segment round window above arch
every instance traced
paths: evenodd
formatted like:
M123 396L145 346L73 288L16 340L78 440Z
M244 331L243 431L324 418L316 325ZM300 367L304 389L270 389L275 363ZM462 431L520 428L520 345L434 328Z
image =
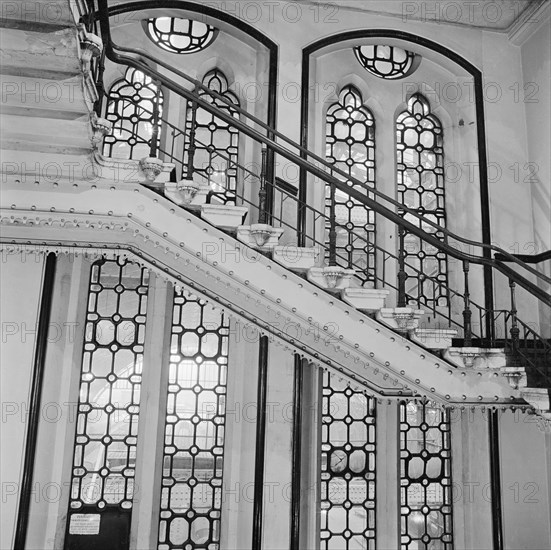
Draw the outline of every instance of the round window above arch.
M172 53L183 54L195 53L203 50L213 43L217 36L219 31L217 28L197 20L171 17L159 17L146 20L145 25L146 30L149 37L153 42L163 49Z
M389 80L395 80L403 78L412 74L418 67L422 57L412 52L398 47L385 45L364 45L353 48L356 57L365 70L377 77Z

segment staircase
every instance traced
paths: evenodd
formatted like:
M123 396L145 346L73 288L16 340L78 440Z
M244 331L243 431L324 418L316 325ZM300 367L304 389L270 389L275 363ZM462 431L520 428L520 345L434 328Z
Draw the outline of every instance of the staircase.
M1 109L4 123L1 143L5 182L2 195L2 239L11 251L32 243L50 250L91 254L125 254L177 284L185 284L284 346L382 396L422 396L444 405L531 406L542 416L551 420L551 343L517 318L515 292L521 291L543 299L526 277L487 262L487 256L464 259L465 287L449 289L450 312L425 311L419 303L407 303L403 286L398 282L379 276L366 283L358 281L358 267L335 254L335 212L317 211L275 184L268 171L264 153L261 174L238 165L246 180L258 188L258 203L242 193L226 204L217 202L204 178L193 169L193 139L187 165L166 150L151 150L151 157L121 162L101 156L101 139L109 130L109 122L101 117L101 71L96 64L102 45L86 15L86 6L59 1L59 21L27 22L20 12L3 21L2 73L6 83ZM301 158L281 145L282 140L297 146L271 129L245 112L246 122L234 119L151 68L144 60L115 47L111 42L105 13L100 24L110 61L127 63L161 81L168 89L225 120L272 155L279 155L392 220L400 229L408 225L396 212L394 200L381 196L376 203L337 180L338 172L310 153ZM488 312L469 298L469 262L492 266L494 277L509 277L513 301L509 310ZM305 234L298 231L296 219L266 208L266 195L271 195L273 204L295 201L297 209L320 221ZM498 338L475 332L470 321L472 312L481 319L490 314L506 320L506 334ZM445 243L413 226L419 237L453 255L451 243L462 239L451 235ZM398 253L378 248L385 261L394 262L398 275L408 267ZM533 278L535 271L518 260L515 265ZM45 90L59 90L59 98L52 102ZM59 167L54 175L44 171L51 163ZM429 328L422 322L429 315L436 322ZM184 133L164 119L165 128Z
M97 95L87 59L92 50L86 47L85 30L77 28L74 15L68 1L39 0L35 2L13 2L3 10L0 67L2 78L2 99L0 111L3 120L0 144L4 173L41 180L79 179L90 164L93 132L90 123Z

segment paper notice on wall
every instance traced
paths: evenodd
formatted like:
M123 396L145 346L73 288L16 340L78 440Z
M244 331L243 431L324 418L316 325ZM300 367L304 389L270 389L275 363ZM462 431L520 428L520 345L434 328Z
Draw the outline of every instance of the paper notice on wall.
M77 535L99 535L101 515L99 514L72 514L69 527L69 533Z

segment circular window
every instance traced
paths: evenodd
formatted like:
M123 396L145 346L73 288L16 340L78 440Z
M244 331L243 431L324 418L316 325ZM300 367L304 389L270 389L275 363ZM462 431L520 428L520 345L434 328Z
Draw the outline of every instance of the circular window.
M216 38L219 30L212 26L202 22L188 19L167 17L161 17L147 20L146 25L149 37L160 47L172 53L185 54L194 53L202 50L208 47Z
M384 45L367 45L354 47L354 52L358 60L365 69L372 74L380 78L393 80L403 78L413 73L420 63L420 57L412 52L396 47Z

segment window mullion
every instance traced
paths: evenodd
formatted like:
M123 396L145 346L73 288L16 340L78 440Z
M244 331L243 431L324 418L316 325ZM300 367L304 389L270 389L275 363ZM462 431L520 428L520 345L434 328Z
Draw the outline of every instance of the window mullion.
M163 442L169 365L171 318L173 295L173 286L151 272L148 296L148 312L146 321L141 404L136 463L135 490L135 498L130 537L130 550L142 550L157 548L158 514L160 503L163 451Z

